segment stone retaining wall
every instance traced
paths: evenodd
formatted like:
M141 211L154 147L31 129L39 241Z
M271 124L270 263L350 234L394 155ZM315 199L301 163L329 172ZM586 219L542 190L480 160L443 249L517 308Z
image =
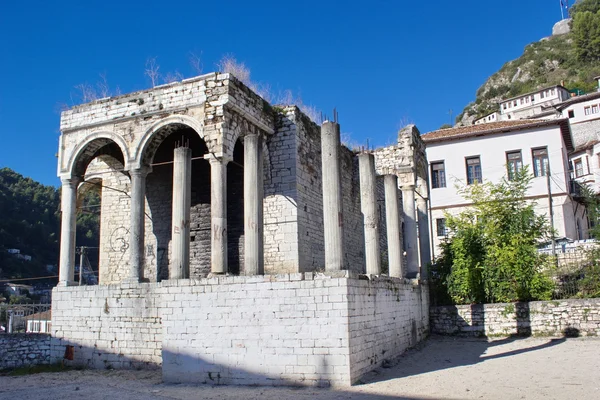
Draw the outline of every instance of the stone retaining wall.
M66 346L73 346L73 364L97 368L156 368L162 364L164 381L169 382L258 385L351 385L365 373L380 365L386 359L394 357L424 338L428 331L428 289L415 281L387 278L365 279L354 273L342 271L332 275L308 273L256 276L235 276L193 280L167 280L157 283L126 284L89 287L56 287L53 293L53 360L62 360Z
M504 303L477 305L469 305L430 307L430 324L431 332L435 334L471 336L503 336L516 334L523 335L546 336L600 336L600 299L572 299L556 301L540 301L525 303Z
M50 364L51 348L51 336L44 334L0 334L0 369L24 367L33 365L46 364Z

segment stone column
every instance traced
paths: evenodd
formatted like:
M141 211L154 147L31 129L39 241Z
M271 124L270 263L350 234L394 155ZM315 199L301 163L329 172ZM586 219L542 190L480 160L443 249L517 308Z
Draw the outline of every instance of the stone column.
M260 237L263 231L262 227L263 223L262 214L263 203L262 188L263 184L262 157L262 142L260 134L249 134L244 137L244 239L245 243L244 248L244 271L245 275L258 275L264 273L264 267L262 263L263 242Z
M429 232L429 221L428 214L427 199L417 196L417 203L418 227L419 247L421 270L420 268L421 279L427 279L428 273L428 267L431 261L431 256Z
M398 180L396 175L384 175L385 195L386 219L387 240L388 244L389 275L392 277L403 278L402 263L402 244L400 238L400 220L398 194Z
M74 283L74 275L76 236L76 207L77 189L80 179L78 178L61 178L62 185L61 196L61 226L60 249L59 276L59 286L66 286Z
M342 270L344 266L343 231L343 205L341 185L340 162L340 128L338 123L327 121L322 124L321 131L322 169L323 206L324 226L325 264L326 271L335 271Z
M172 254L169 273L169 279L185 279L189 278L190 236L190 218L191 196L191 158L192 152L190 148L184 147L174 149L173 180L172 215Z
M419 271L419 264L416 221L415 214L415 200L414 185L407 185L401 187L403 200L404 218L404 240L407 257L407 264L405 273L407 278L416 278Z
M130 244L129 249L130 253L129 264L129 280L133 282L139 282L141 277L143 277L144 253L145 223L145 198L146 176L148 171L144 169L135 169L129 171L131 182L130 221Z
M206 156L210 162L211 166L211 272L214 274L225 274L228 268L227 261L227 188L227 164L229 160L225 157L217 158L213 155Z
M359 161L360 189L361 197L361 210L363 214L364 220L365 252L366 268L366 273L372 275L377 275L381 274L380 252L379 239L379 225L377 209L376 184L376 178L374 160L374 155L367 153L363 153L358 155Z

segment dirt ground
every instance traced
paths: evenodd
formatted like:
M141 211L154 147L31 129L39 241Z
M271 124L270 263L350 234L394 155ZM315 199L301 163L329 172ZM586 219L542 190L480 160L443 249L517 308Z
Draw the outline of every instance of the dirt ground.
M419 348L407 352L395 366L378 370L363 379L363 383L343 390L304 388L226 387L162 384L159 371L94 371L90 370L35 374L16 377L0 376L0 400L27 399L31 400L54 399L62 400L81 399L89 400L110 399L242 399L246 400L317 399L364 399L368 400L407 399L600 399L600 339L550 339L542 338L485 340L432 337Z

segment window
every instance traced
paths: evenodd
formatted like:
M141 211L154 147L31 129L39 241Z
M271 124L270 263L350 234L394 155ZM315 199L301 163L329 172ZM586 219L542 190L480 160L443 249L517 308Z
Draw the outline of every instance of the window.
M503 109L506 110L507 109L507 105L505 102L503 105Z
M517 173L522 167L522 157L520 149L519 151L508 152L506 153L507 161L507 165L508 179L511 180L515 179Z
M574 160L574 163L575 177L580 177L584 175L583 164L581 157L580 159L578 159Z
M544 97L544 92L540 92L540 98L543 99Z
M443 161L439 162L431 162L431 166L432 188L442 188L446 187L445 170L444 162Z
M513 106L515 106L516 108L517 104L517 100L514 100L513 102Z
M446 236L447 234L445 222L445 218L439 218L437 219L436 220L436 226L437 236L439 237Z
M531 102L534 102L535 98L534 95L531 95Z
M532 153L534 174L535 177L545 176L549 174L549 168L548 153L547 148L541 148L537 149L532 149Z
M472 157L466 158L467 185L473 184L478 182L481 183L482 181L482 173L481 169L480 156L475 156L477 157Z
M593 114L594 114L598 113L599 109L598 110L598 105L592 105L591 112Z
M524 104L524 100L522 97L520 100L520 105L523 105Z
M555 89L552 89L550 92L551 95L555 95Z
M575 114L574 115L574 110L569 110L568 113L568 118L574 118Z
M587 106L589 107L585 107L584 110L584 114L586 115L590 115L591 113L591 107Z

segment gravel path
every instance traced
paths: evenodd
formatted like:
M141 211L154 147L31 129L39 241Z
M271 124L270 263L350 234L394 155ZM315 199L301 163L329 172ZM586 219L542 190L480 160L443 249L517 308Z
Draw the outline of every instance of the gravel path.
M60 400L83 399L88 400L111 399L242 399L246 400L317 399L364 399L368 400L403 399L600 399L600 339L548 339L544 338L484 340L433 337L420 348L407 352L396 366L376 371L363 379L364 383L344 390L333 390L310 388L221 387L162 384L159 371L96 371L92 370L37 374L17 377L0 376L0 400L26 399L30 400L55 399Z

